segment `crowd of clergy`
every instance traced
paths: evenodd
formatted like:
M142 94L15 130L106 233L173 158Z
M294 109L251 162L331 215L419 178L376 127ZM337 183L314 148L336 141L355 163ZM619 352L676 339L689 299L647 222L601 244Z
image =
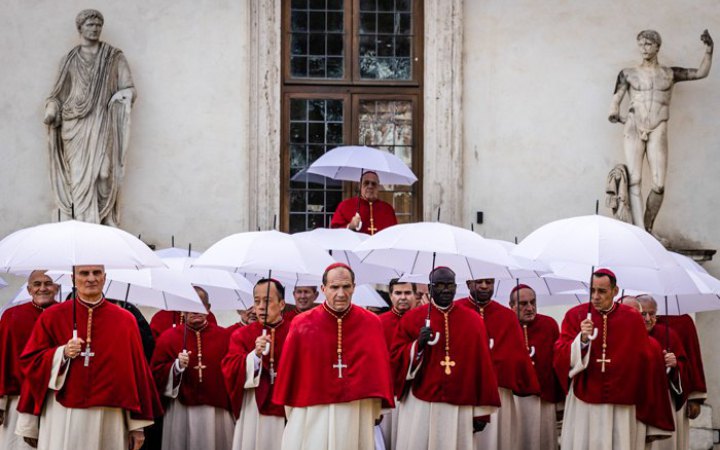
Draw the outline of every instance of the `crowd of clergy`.
M320 286L292 286L295 305L285 305L285 286L271 277L256 282L253 306L240 312L240 321L227 328L219 326L211 311L213 300L203 288L195 287L208 313L159 311L148 324L136 308L104 298L105 273L103 265L76 266L74 270L75 296L57 304L58 287L42 269L32 272L27 280L31 302L7 309L0 320L0 449L118 450L147 448L212 450L477 449L499 450L554 449L689 449L689 419L696 417L707 394L696 330L690 316L658 317L656 300L649 296L617 298L620 282L609 268L597 270L592 277L590 301L569 309L560 325L552 318L538 313L534 290L518 283L508 298L495 298L495 279L457 280L452 267L436 267L425 284L389 281L389 310L379 314L352 303L356 279L351 267L338 262L326 268ZM369 233L394 223L377 216L382 201L364 196L361 207L340 208L334 224ZM458 282L466 283L470 296L457 300ZM320 290L326 299L317 304Z

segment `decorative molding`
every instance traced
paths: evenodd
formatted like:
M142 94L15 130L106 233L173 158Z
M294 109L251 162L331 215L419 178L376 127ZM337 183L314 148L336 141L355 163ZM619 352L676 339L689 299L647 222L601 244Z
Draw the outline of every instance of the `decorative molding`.
M438 208L441 208L441 221L462 227L463 213L463 121L462 114L463 62L462 58L463 38L463 0L424 0L424 55L424 122L423 201L424 221L436 220Z
M277 179L280 175L281 116L281 28L281 2L276 0L250 0L250 35L248 40L250 47L249 133L248 140L249 174L238 174L239 177L247 176L249 180L249 200L247 206L248 222L250 230L262 229L266 230L272 227L274 217L279 214L280 202L280 184Z

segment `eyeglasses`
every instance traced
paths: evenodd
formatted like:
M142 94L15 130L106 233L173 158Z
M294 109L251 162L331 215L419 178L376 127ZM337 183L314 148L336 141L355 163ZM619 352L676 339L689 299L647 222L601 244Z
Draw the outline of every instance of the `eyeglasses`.
M436 283L433 283L434 288L441 290L450 289L455 287L458 285L455 283L454 283L434 282Z

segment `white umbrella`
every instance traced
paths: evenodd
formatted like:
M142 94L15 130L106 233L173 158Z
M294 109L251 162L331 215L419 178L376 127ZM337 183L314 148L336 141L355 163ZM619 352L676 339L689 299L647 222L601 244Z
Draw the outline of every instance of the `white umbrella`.
M367 239L355 249L354 253L360 257L360 261L392 268L400 273L429 274L434 267L447 266L453 270L459 283L468 280L483 278L514 278L510 270L519 268L502 245L488 240L469 230L437 222L420 222L422 223L401 224L385 229Z
M190 248L186 249L175 247L171 247L169 248L161 249L155 251L155 254L161 258L184 258L188 257L192 258L196 258L200 256L201 252L191 250Z
M105 297L113 300L126 301L133 304L166 310L205 313L205 308L189 281L182 274L166 268L136 270L118 269L106 271L106 282L104 288ZM62 284L71 283L70 273L66 272L57 280ZM49 272L49 276L55 279L57 272Z
M335 262L325 251L305 242L294 239L288 234L272 230L268 231L248 232L235 234L222 239L207 250L193 263L192 267L216 268L246 274L256 274L264 276L271 271L271 276L277 278L300 280L304 278L320 278L327 266Z
M387 184L411 185L416 182L417 178L406 164L396 156L386 151L364 146L343 146L334 148L323 155L310 165L306 172L322 175L332 179L359 182L363 172L374 171L378 176L380 184Z
M104 265L106 269L135 269L149 267L164 267L162 261L152 252L148 246L134 236L117 228L71 220L62 222L39 225L14 232L0 241L0 272L25 273L38 269L57 270L68 270L77 265Z
M349 265L354 271L357 285L369 283L381 283L386 284L393 278L398 278L402 274L394 269L376 265L362 263L359 258L352 250L370 237L366 234L354 232L345 228L335 229L319 228L311 231L296 233L291 236L296 239L302 240L328 251L335 260Z
M662 295L691 294L699 293L687 274L677 263L665 248L651 235L639 227L613 219L597 215L575 217L561 220L544 225L531 233L513 250L512 255L534 261L546 262L558 277L584 281L589 281L592 268L608 268L616 274L621 288L651 291Z
M335 261L323 250L305 242L293 239L291 235L273 230L267 231L248 232L235 234L222 239L207 250L193 263L192 267L218 268L246 275L251 274L289 280L302 281L307 285L318 284L306 282L313 279L319 280L326 267ZM264 354L269 353L269 342L265 350Z
M201 268L195 268L191 265L196 261L197 257L170 257L161 259L171 270L180 274L193 285L201 287L206 290L213 310L231 310L246 309L252 304L253 290L253 284L241 275L219 269Z

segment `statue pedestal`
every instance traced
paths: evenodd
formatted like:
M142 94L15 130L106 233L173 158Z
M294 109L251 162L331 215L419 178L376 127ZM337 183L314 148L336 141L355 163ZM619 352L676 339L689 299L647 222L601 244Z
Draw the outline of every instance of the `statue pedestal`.
M707 261L711 261L717 250L711 249L699 249L677 248L668 247L667 250L675 252L691 258L696 262L701 264Z

